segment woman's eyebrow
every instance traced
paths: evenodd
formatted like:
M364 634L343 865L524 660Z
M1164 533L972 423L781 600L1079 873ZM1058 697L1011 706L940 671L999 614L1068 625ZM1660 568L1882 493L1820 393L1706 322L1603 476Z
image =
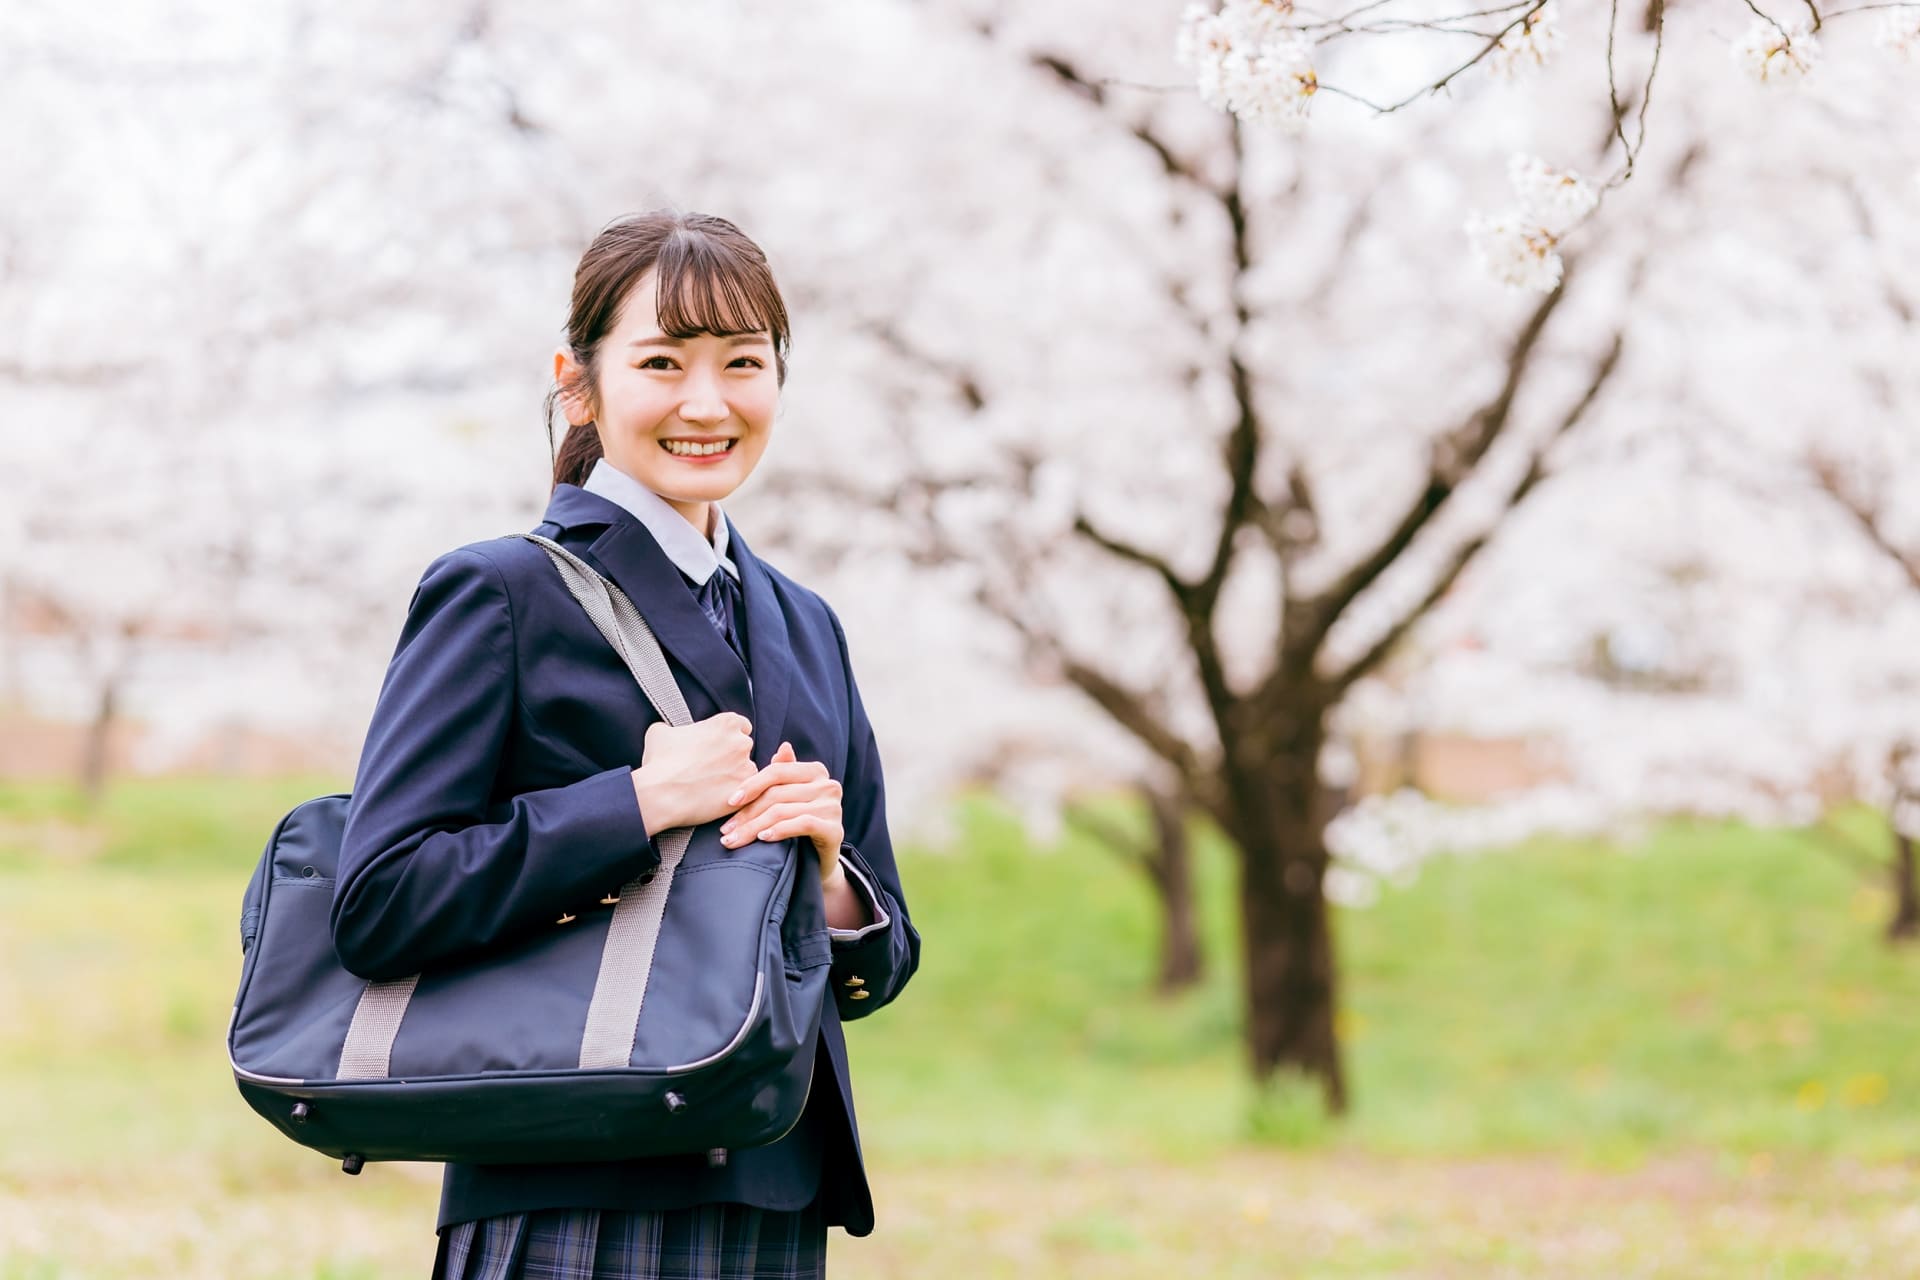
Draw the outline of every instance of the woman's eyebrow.
M772 341L767 331L762 330L753 332L728 336L729 346L740 346L754 344L768 344ZM661 345L673 347L684 347L687 340L665 335L654 335L631 341L630 347Z

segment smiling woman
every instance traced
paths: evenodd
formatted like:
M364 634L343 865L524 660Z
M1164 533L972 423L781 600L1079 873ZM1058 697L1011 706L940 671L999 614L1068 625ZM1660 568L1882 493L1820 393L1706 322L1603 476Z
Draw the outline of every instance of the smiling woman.
M764 254L727 220L660 211L619 220L596 236L577 268L565 345L554 354L547 427L560 407L570 425L554 457L552 501L536 530L618 586L646 619L691 720L668 724L563 584L545 552L518 535L465 545L438 558L421 579L379 697L347 811L330 922L340 963L370 983L490 960L532 933L564 929L622 899L607 887L661 879L671 900L686 877L749 860L722 857L680 872L662 860L661 835L695 827L728 852L758 841L791 841L792 894L782 902L788 980L828 973L805 1105L789 1131L762 1146L608 1161L603 1154L564 1163L448 1164L443 1186L435 1276L459 1280L820 1276L829 1225L866 1235L874 1217L857 1135L842 1022L885 1007L912 977L920 953L891 850L880 761L837 617L824 600L758 558L719 506L759 464L776 418L788 344L788 316ZM693 956L674 993L700 1010L705 972L725 965L719 954ZM510 1038L518 1008L491 1009L489 1033ZM707 874L693 888L713 895L728 882ZM690 1116L718 1101L679 1098Z
M583 484L599 457L663 498L702 532L712 536L710 504L734 490L754 468L767 446L784 377L789 334L787 313L763 254L732 223L713 217L650 215L608 228L588 251L580 265L566 345L554 354L555 391L547 406L550 440L554 402L562 405L570 428L555 460L555 483Z

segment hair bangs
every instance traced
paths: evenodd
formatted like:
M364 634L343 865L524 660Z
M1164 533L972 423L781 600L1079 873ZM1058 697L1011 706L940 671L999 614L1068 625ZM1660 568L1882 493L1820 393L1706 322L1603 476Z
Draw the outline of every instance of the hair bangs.
M663 246L658 263L657 314L663 333L682 340L701 335L730 336L764 331L779 346L788 328L784 305L765 259L747 254L736 247L707 236L682 234L673 237Z

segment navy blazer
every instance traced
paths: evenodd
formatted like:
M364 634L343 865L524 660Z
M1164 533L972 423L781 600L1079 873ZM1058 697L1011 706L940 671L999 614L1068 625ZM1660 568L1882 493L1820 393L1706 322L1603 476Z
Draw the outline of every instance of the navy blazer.
M657 711L567 590L544 550L522 538L502 538L463 546L434 560L420 580L379 696L353 786L331 914L341 963L369 980L404 977L541 928L658 863L630 779ZM828 1221L861 1236L873 1227L841 1021L872 1014L896 996L917 968L920 941L907 912L887 829L881 764L836 615L820 597L759 560L730 524L730 554L740 570L749 675L644 524L622 506L568 483L556 486L539 531L583 557L623 589L651 624L695 720L734 710L754 722L754 762L763 768L784 739L802 761L819 760L842 785L843 857L874 889L890 924L835 945L814 1086L800 1124L778 1143L736 1151L718 1168L699 1155L559 1165L447 1165L437 1225L543 1208L663 1209L718 1200L797 1210L819 1196Z

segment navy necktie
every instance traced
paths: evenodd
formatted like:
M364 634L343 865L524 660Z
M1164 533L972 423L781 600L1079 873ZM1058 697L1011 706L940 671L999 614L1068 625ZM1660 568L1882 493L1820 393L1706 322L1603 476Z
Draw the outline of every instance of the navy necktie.
M740 643L735 620L739 606L739 588L724 568L717 566L704 584L692 588L703 611L745 666L746 656Z

